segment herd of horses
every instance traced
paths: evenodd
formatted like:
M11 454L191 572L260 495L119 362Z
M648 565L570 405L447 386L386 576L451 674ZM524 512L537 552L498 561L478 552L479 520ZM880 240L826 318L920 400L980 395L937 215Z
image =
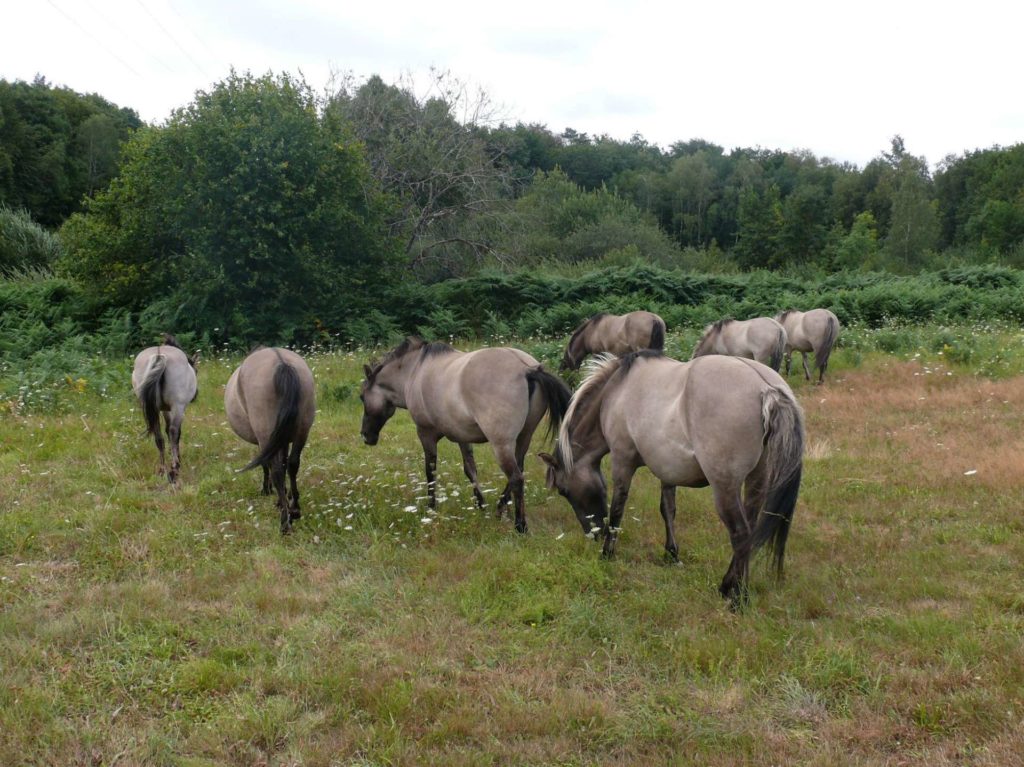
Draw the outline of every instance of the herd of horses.
M643 465L661 482L660 510L665 524L665 552L673 561L679 558L674 529L676 487L711 487L716 511L728 532L734 555L718 589L734 606L744 598L750 559L763 546L772 553L778 575L782 573L786 542L801 482L804 436L803 412L779 370L784 359L788 376L792 351L801 351L806 379L811 378L806 355L812 353L820 385L840 329L836 316L823 308L744 321L722 320L706 327L689 361L681 362L664 355L666 323L654 313L598 314L579 325L567 344L561 367L573 371L594 354L575 393L527 352L506 346L466 352L411 336L363 371L361 436L367 445L375 445L385 424L399 408L409 411L423 449L429 506L435 508L437 445L442 437L458 444L477 505L484 507L472 445L488 442L507 481L496 506L499 517L511 502L517 532L528 532L524 500L524 463L534 432L546 415L554 452L538 454L546 465L546 484L567 499L586 535L603 541L603 555L613 556L632 479ZM264 495L276 492L282 534L301 516L296 476L316 411L315 382L303 357L285 348L259 348L244 359L225 386L224 404L229 425L240 438L257 446L258 453L241 471L262 467ZM180 432L186 406L197 397L196 356L188 357L173 336L165 335L161 344L143 350L136 358L131 381L159 453L159 469L174 486L180 472ZM600 464L611 455L611 502ZM168 466L160 426L161 412L172 456Z

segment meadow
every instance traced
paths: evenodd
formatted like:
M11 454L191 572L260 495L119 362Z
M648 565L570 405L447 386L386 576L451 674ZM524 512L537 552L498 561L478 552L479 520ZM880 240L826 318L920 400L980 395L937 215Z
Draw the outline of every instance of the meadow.
M657 483L644 469L636 476L615 560L602 560L563 499L545 489L541 461L528 457L526 495L530 534L521 537L492 510L503 480L486 445L475 451L490 509L477 511L454 444L440 446L438 511L426 509L421 450L408 415L400 410L371 449L359 440L359 382L369 351L312 354L320 408L299 476L304 512L290 537L279 536L273 501L259 495L260 473L235 473L254 453L229 430L222 409L223 386L238 357L210 355L200 364L200 394L185 416L182 485L174 492L155 474L156 453L130 391L128 358L94 360L95 377L70 377L35 410L12 397L0 418L0 764L181 765L628 765L633 764L1006 765L1024 754L1024 542L1024 336L1015 328L905 325L847 331L822 388L789 377L806 414L807 440L803 485L789 541L785 582L775 583L763 558L752 570L750 605L736 614L717 595L730 550L707 489L678 491L679 564L665 562ZM550 362L559 352L557 340L531 340L524 346ZM669 337L668 352L687 357L694 333Z

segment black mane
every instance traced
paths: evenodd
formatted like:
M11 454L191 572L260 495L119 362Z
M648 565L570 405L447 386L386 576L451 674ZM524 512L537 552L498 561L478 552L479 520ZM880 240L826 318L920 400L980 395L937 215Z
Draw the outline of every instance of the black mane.
M378 362L371 364L373 377L387 364L410 353L420 350L423 357L450 353L455 351L454 347L444 342L434 342L428 343L418 336L409 336L381 358Z
M786 319L789 315L798 311L794 309L788 309L779 313L777 316L777 321L782 321Z
M570 345L584 330L584 329L597 320L603 317L608 316L608 312L597 312L578 326L573 333L570 339Z
M178 349L184 351L180 344L174 335L169 333L162 333L162 340L160 344L173 347Z

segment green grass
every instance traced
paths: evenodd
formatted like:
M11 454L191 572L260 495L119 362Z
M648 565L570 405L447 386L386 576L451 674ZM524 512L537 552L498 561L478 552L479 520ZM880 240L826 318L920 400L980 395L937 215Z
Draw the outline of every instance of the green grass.
M253 453L225 425L221 392L235 359L209 360L200 366L200 397L188 410L184 433L182 487L173 493L155 473L156 454L128 388L129 366L121 362L124 386L104 396L69 388L59 413L4 414L0 431L0 764L334 765L463 764L1005 764L1020 753L1024 680L1021 477L1024 466L1024 379L1019 378L1020 334L978 331L973 356L951 360L948 349L968 345L968 332L907 329L896 342L854 330L823 389L790 378L807 412L809 454L782 585L755 566L749 610L732 614L715 591L728 562L728 543L706 490L680 490L677 526L681 564L664 563L657 483L641 470L630 498L616 560L603 562L562 499L545 491L540 461L528 460L528 536L517 536L509 520L476 510L454 446L443 442L439 465L442 501L435 515L425 508L421 452L408 415L400 410L372 449L359 440L361 353L314 356L321 406L299 478L305 511L292 536L281 538L271 499L259 496L259 473L235 474ZM504 484L486 445L475 451L489 502ZM981 377L992 349L1007 349L1001 381Z

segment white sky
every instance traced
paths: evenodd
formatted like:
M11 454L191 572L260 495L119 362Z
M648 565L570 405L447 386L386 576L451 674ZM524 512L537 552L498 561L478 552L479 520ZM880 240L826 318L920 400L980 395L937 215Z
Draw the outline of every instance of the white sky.
M0 0L0 78L30 80L39 72L50 81L136 109L145 121L160 122L234 68L255 73L301 71L313 89L322 90L332 69L364 78L376 72L390 83L406 72L425 86L431 65L487 90L506 121L538 122L558 134L565 128L627 140L635 131L666 149L673 141L702 138L732 150L736 146L811 150L815 155L863 165L889 148L892 135L901 134L909 151L935 164L948 154L1024 141L1024 3L1013 0L946 1L713 0L653 3L636 0L516 0L500 3L441 0L247 0Z

